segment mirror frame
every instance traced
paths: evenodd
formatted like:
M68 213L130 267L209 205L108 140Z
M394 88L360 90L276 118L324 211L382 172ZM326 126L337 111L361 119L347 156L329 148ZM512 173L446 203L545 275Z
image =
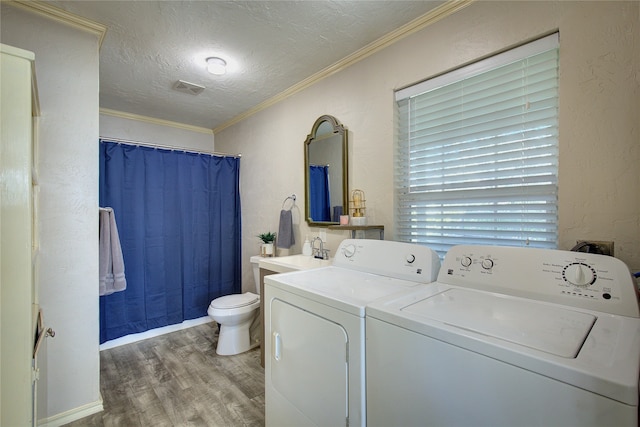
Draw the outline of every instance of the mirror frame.
M309 226L327 226L339 224L339 222L323 221L313 221L310 217L310 175L309 168L310 164L309 159L309 145L314 141L319 142L337 134L342 136L342 197L343 215L348 215L348 131L335 117L328 115L323 115L317 119L313 125L311 132L307 137L304 144L305 164L305 217ZM326 121L332 126L333 132L330 134L317 135L318 128Z

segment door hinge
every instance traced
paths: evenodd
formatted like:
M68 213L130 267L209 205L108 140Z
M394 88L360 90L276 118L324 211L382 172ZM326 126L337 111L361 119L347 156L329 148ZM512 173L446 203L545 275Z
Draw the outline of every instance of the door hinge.
M39 380L39 368L32 368L32 382L35 382Z

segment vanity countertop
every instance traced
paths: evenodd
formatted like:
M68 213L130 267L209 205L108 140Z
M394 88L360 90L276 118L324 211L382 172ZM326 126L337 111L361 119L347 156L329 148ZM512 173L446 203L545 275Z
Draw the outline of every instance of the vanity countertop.
M332 259L326 260L318 259L311 256L301 255L289 255L291 256L275 257L264 257L259 260L259 267L262 269L269 270L278 273L284 273L294 271L310 269L328 266L332 265Z

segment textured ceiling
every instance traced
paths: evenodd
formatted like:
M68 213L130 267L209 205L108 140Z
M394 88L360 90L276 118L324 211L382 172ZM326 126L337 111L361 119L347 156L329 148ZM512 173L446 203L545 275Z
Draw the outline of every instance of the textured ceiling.
M100 107L130 113L212 129L218 127L355 52L440 5L444 1L363 1L52 1L48 3L108 27L100 53ZM222 56L229 64L229 72L223 76L210 75L205 68L205 59L211 56ZM178 79L207 87L202 93L196 96L171 89Z

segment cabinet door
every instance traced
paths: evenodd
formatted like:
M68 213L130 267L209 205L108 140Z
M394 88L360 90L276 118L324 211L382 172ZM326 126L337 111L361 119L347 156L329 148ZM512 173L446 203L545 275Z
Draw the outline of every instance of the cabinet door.
M345 425L348 414L348 371L347 348L348 337L346 331L338 324L280 300L274 300L272 304L271 317L271 372L270 370L272 387L295 408L303 414L316 426L336 426ZM287 420L286 415L280 419Z
M1 378L0 403L0 425L23 426L32 424L32 358L34 341L32 311L33 296L32 271L32 220L31 205L32 86L31 68L34 57L33 53L1 44L0 101L2 107L0 111L0 287L0 374Z

